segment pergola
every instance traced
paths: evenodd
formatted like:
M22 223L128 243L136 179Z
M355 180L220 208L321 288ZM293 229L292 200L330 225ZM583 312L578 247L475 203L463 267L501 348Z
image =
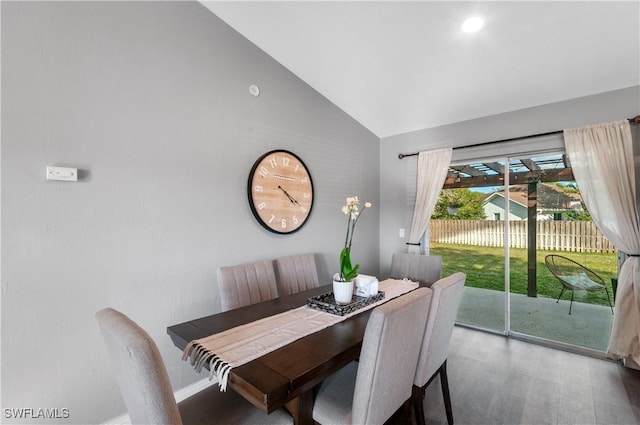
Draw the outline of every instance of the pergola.
M573 181L574 179L569 161L566 155L551 155L540 158L525 158L513 160L509 163L509 184L527 184L531 182L546 182ZM498 162L485 162L459 166L450 166L449 171L443 189L500 186L504 185L505 164Z
M527 295L531 297L537 297L536 268L536 259L537 235L536 228L538 200L538 182L545 182L574 181L572 170L568 158L564 155L547 155L539 158L524 158L511 160L508 165L508 178L509 185L527 184L528 238L528 282ZM505 181L506 164L499 162L484 162L458 166L450 166L443 189L475 188L482 187L503 186Z

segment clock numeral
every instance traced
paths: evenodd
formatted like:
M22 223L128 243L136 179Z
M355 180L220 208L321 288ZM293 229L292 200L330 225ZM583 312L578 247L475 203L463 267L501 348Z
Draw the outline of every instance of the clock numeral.
M270 218L268 222L271 223L272 223L275 218L275 215L271 214Z
M301 206L301 209L302 213L306 214L308 210L303 206Z
M307 178L303 178L302 180L301 178L301 183L305 184L308 183L309 180Z
M286 219L282 219L281 222L281 227L284 229L286 229L287 225L287 223Z
M283 159L283 166L288 167L289 167L290 159L291 158L285 157L281 158Z
M300 166L300 164L297 164L294 170L294 172L297 172Z
M259 211L260 210L264 209L267 205L266 202L262 202L260 203L259 203L257 207L258 207Z
M300 222L299 221L297 217L297 216L294 215L292 218L293 223L296 225Z
M261 167L260 168L259 173L262 177L266 177L269 173L269 171L263 166Z
M303 193L303 198L308 199L309 199L311 195L309 194L311 193Z
M273 168L277 167L277 161L275 157L271 157L269 160L269 162L271 166L271 168Z
M254 187L254 191L257 192L263 192L264 190L263 186L257 185Z

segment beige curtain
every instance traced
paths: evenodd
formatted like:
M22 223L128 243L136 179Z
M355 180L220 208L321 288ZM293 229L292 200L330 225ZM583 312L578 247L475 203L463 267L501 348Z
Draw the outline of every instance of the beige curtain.
M605 236L621 251L631 255L623 264L619 273L613 325L607 355L614 359L630 359L640 364L640 220L636 206L635 173L633 158L632 136L629 121L623 120L581 128L564 130L565 147L572 166L575 179L585 203L595 223Z
M417 187L416 200L413 217L411 230L409 238L409 243L414 244L418 244L425 233L428 235L428 231L429 221L435 207L436 203L445 181L451 160L452 152L452 148L442 148L429 151L420 152L418 158ZM413 245L408 245L408 252L416 254L428 254L428 237L425 237L423 246Z

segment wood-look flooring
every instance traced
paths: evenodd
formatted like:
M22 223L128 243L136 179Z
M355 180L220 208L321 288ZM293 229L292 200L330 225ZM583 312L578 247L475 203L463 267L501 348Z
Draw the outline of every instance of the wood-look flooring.
M631 425L640 424L640 371L627 368L618 363L571 353L480 331L456 326L451 339L448 361L448 374L455 425L560 424L585 425L592 424L615 425ZM439 378L436 378L427 389L424 406L427 425L447 425ZM403 422L398 415L389 421L395 425Z

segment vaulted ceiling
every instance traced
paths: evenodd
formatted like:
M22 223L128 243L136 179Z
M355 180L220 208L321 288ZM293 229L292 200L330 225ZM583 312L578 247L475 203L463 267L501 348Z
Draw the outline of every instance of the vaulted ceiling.
M613 90L640 85L640 1L530 1L463 2L451 1L326 1L322 2L302 1L245 1L215 2L201 1L207 8L379 137L383 137ZM460 32L461 21L475 14L485 19L484 28L473 35Z

